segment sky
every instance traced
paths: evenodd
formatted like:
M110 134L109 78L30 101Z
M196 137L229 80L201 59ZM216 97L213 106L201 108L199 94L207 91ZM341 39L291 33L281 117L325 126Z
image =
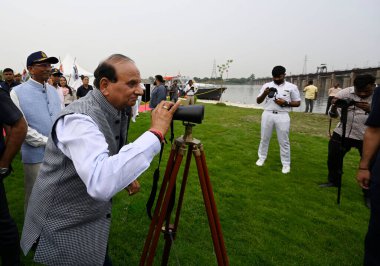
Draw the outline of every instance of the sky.
M0 69L11 67L16 72L21 72L25 66L27 56L33 52L42 50L48 55L63 59L67 53L76 58L76 62L92 73L99 63L113 53L121 53L133 59L140 70L142 78L157 75L181 75L204 78L212 75L214 63L221 65L232 59L226 78L246 78L253 74L258 78L270 76L272 68L277 65L285 66L288 74L315 73L320 64L326 64L328 70L343 70L347 69L380 66L380 0L228 0L64 0L58 1L36 0L0 0L0 23L1 27L0 54Z

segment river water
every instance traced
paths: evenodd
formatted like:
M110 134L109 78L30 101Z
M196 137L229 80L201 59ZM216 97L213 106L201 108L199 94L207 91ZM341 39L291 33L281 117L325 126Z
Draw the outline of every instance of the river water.
M227 89L225 91L222 95L221 101L226 102L241 104L247 104L258 107L263 107L263 102L260 106L256 103L256 99L259 93L261 86L255 85L226 85ZM314 102L313 113L325 113L327 102L327 92L321 90L318 94L318 98ZM293 111L300 112L305 112L305 106L304 93L300 89L301 103L300 107L294 108L293 107Z

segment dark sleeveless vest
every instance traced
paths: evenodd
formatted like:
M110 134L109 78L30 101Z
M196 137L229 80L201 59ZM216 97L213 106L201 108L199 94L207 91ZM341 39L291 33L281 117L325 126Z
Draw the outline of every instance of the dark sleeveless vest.
M38 238L38 244L35 254L35 261L48 265L103 265L106 251L111 220L111 201L100 201L93 198L88 194L85 185L78 175L72 161L62 153L56 145L55 122L47 144L43 163L33 189L30 199L24 225L21 242L21 247L26 255ZM69 114L78 113L90 116L95 122L104 136L108 144L109 156L117 154L127 138L128 119L130 108L122 111L116 110L104 97L99 90L95 89L79 100L74 102L65 108L58 119Z

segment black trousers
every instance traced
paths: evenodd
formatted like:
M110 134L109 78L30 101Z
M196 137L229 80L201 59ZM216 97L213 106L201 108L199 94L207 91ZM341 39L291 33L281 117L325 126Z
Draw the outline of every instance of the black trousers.
M4 186L3 181L4 180L0 180L0 249L1 265L6 266L11 266L20 265L20 252L19 241L20 243L19 236L17 226L16 224L10 215Z
M328 149L328 163L327 161L328 169L328 181L337 185L340 177L342 173L341 172L343 168L343 159L346 153L350 151L352 148L356 148L359 152L360 156L362 156L363 141L349 138L345 138L345 142L343 148L341 145L341 136L334 132L329 142Z
M335 97L333 96L329 96L328 99L327 103L326 110L325 114L327 115L331 105L332 101L332 99Z
M378 151L376 159L371 170L371 182L370 186L371 192L370 196L371 204L371 208L370 219L369 223L368 230L365 240L365 252L364 265L371 266L380 265L380 254L379 250L380 244L380 151Z

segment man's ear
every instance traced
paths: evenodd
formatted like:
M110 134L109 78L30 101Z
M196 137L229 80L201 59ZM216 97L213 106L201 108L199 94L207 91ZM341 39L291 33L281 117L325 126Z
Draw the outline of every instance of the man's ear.
M100 88L99 88L102 94L106 96L106 95L110 94L109 93L108 89L110 82L107 78L102 78L99 83L100 87L99 85Z

